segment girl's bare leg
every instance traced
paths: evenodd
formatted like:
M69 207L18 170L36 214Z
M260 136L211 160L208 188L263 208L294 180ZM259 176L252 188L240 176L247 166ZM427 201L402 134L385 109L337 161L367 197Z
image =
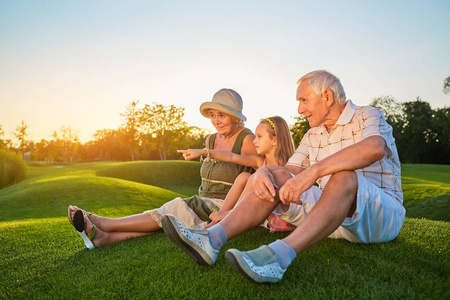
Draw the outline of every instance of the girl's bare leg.
M220 222L222 219L226 217L231 210L222 210L211 214L210 217L210 219L216 223Z
M230 210L234 207L238 200L241 196L244 189L251 174L247 172L242 172L244 173L239 174L237 178L235 180L231 188L227 194L225 200L224 198L224 203L220 211L225 211Z
M253 192L252 188L251 177L243 193L244 194L248 187L249 191L236 206L220 223L225 230L227 234L228 239L230 239L249 229L257 226L263 222L280 202L277 196L274 202L259 199ZM275 171L273 174L277 186L281 187L286 181L292 177L289 173L282 171Z

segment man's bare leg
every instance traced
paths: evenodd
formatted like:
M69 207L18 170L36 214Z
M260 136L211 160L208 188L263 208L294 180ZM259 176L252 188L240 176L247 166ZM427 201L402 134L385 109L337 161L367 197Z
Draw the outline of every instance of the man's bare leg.
M277 282L282 279L283 275L288 267L298 254L325 238L341 225L346 216L352 215L356 208L355 202L357 190L357 177L355 172L351 171L335 173L330 179L319 200L305 218L303 222L289 236L282 240L278 240L272 243L267 246L263 246L257 249L243 252L236 249L229 249L225 255L227 262L237 271L250 280L260 283Z
M358 182L356 173L352 171L344 171L332 175L329 181L325 187L319 200L302 222L290 235L282 240L292 247L295 251L298 254L319 242L327 237L339 227L347 216L351 216L356 208L356 198Z

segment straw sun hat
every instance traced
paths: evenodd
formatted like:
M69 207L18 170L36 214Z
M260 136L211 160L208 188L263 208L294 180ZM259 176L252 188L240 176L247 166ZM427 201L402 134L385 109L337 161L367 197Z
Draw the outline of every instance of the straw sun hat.
M243 106L243 102L241 96L235 91L231 89L222 89L215 93L211 102L204 102L200 107L200 111L203 116L210 118L208 110L213 109L233 116L238 118L243 121L247 120L245 116L242 113Z

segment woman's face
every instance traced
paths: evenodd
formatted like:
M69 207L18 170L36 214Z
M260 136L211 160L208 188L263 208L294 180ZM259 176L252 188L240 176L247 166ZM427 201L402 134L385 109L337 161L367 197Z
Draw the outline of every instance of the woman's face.
M233 118L231 115L212 109L210 109L209 112L210 119L218 134L223 135L228 135L234 133L237 123Z

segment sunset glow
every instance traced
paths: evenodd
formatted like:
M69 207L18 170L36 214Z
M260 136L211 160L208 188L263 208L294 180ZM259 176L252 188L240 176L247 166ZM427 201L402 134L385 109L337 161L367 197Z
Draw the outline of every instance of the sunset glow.
M450 95L442 93L442 82L450 73L450 1L167 1L30 1L0 1L0 123L7 139L17 142L11 132L23 121L28 125L29 140L51 139L54 131L64 126L77 130L82 143L91 140L94 132L101 129L117 129L121 123L120 115L130 102L140 100L141 104L158 103L186 107L185 120L191 125L213 129L208 120L201 116L198 109L201 103L211 100L213 93L222 88L234 88L244 98L244 113L249 121L245 125L254 130L260 118L278 114L290 122L297 113L295 97L295 81L307 72L317 69L327 69L340 77L349 98L359 105L366 105L375 97L391 95L401 102L412 101L419 97L436 107L449 106Z

